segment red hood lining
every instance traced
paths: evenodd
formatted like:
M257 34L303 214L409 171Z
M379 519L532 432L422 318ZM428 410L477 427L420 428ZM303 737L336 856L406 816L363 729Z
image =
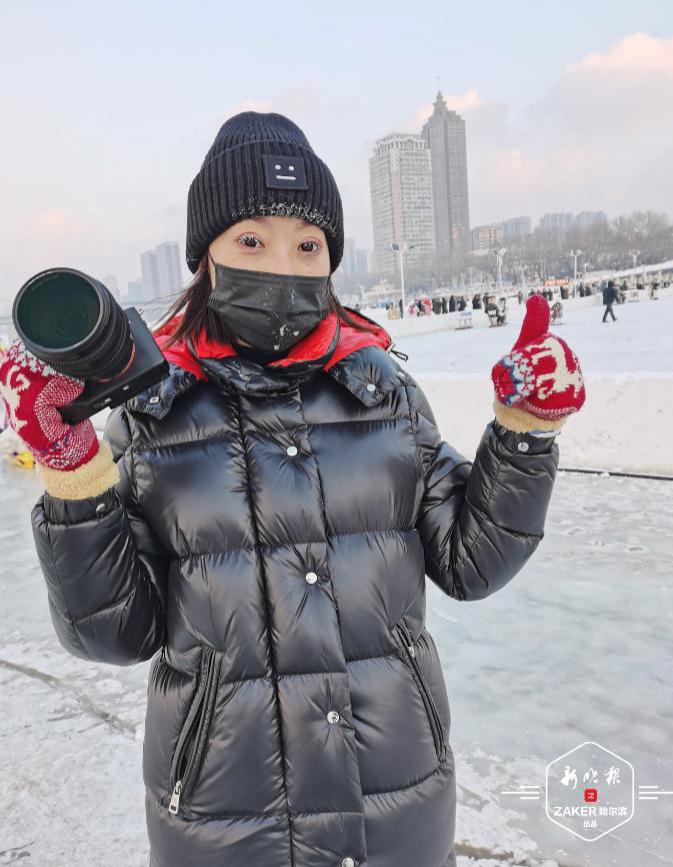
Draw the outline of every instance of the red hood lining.
M322 367L325 371L347 355L363 347L375 345L387 350L392 343L392 339L388 332L381 326L349 308L348 313L355 319L374 327L375 331L361 331L353 327L341 319L338 343L330 357ZM268 367L287 368L293 364L314 360L324 355L333 339L337 324L337 314L331 310L318 324L314 329L293 345L285 356L270 363ZM152 334L167 360L194 374L200 379L207 378L201 367L191 353L184 340L165 348L166 339L175 329L181 318L179 313ZM197 355L203 358L223 358L236 356L235 347L229 342L222 343L214 340L208 340L202 331L193 342Z

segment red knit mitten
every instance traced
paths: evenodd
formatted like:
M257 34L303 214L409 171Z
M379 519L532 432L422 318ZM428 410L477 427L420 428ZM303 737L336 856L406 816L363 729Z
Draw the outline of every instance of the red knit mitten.
M83 391L84 384L81 380L60 374L28 351L21 341L17 339L0 359L0 395L4 401L10 426L25 443L38 463L55 470L73 470L91 460L99 451L99 442L90 418L71 426L63 421L57 408L66 405Z
M493 366L491 374L497 399L506 406L523 410L542 420L549 421L561 420L580 409L584 403L586 396L583 377L577 356L561 338L549 333L550 309L548 301L542 295L534 294L526 301L526 313L519 336L511 352L504 356Z

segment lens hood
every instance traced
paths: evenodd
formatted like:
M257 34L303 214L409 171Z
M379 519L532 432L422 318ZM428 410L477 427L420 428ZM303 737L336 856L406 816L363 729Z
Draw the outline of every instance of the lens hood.
M108 289L98 280L77 269L58 267L46 269L34 275L19 289L13 304L12 317L17 333L29 351L61 373L86 380L100 380L113 378L121 374L130 364L134 350L134 342L128 318Z

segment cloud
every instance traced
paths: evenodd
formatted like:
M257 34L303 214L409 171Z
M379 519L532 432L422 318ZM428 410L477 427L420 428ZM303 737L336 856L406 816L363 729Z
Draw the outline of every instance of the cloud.
M462 94L455 94L443 95L448 108L462 115L466 113L473 113L475 109L482 108L486 103L477 90L471 89ZM434 110L434 102L427 102L420 106L411 118L409 122L409 128L414 129L419 128L419 130L432 114Z
M633 33L619 40L608 52L602 53L596 52L588 54L578 62L567 67L569 74L582 73L589 70L609 73L622 72L634 73L639 72L645 74L662 73L673 79L673 37L667 38L654 37L645 33Z
M275 112L283 114L293 119L298 117L307 118L319 114L323 101L316 83L312 81L304 81L287 90L271 100L262 100L256 99L244 100L236 104L222 119L222 123L227 119L242 111Z
M591 136L611 134L622 134L629 137L634 133L634 126L647 123L664 124L664 129L670 128L670 107L673 102L673 38L661 38L637 32L617 41L607 52L589 54L576 63L569 65L543 102L533 108L546 128L562 124L564 132Z
M63 266L77 268L89 274L100 277L115 270L114 264L126 242L127 225L119 227L117 234L111 226L105 226L94 220L75 217L71 211L61 208L47 208L16 221L6 238L11 242L12 257L8 258L0 288L0 309L7 307L7 299L12 298L26 280L39 271L50 267Z
M556 180L557 189L561 190L569 178L579 178L596 169L599 165L602 157L602 150L589 147L566 147L556 147L543 154L528 153L521 149L495 149L489 156L487 161L493 181L499 185L494 191L513 195L523 192L527 194L538 191L541 185L552 186Z
M484 147L492 146L493 140L503 144L509 139L508 122L508 107L503 103L486 99L474 88L463 93L443 95L448 108L458 113L466 122L469 150L480 150ZM434 111L434 101L422 104L400 128L419 131Z
M643 33L626 35L601 52L593 52L566 66L552 85L518 117L512 117L508 106L473 88L444 96L448 107L461 115L466 121L471 220L473 226L526 212L535 218L550 210L605 210L612 214L638 208L669 209L671 183L667 183L666 159L673 145L673 38L662 38ZM419 131L433 112L433 101L422 104L394 129Z
M231 110L226 113L222 118L222 123L228 119L241 112L247 111L268 112L273 110L272 106L272 102L265 100L256 100L251 99L247 100L244 100L233 106Z
M613 214L637 208L669 209L671 205L666 158L673 144L673 40L641 33L624 36L602 52L593 52L568 65L550 87L514 125L507 118L500 138L484 143L484 135L491 136L493 125L481 129L468 122L468 145L473 223L486 222L521 213L537 216L546 211L601 209ZM470 111L479 112L489 102L475 94L470 108L467 92L464 96L466 121ZM473 135L477 138L475 150L471 147Z
M65 209L52 208L42 211L26 220L23 229L26 237L41 242L53 241L59 243L66 241L78 241L88 238L92 239L98 237L98 230L94 223L76 219Z

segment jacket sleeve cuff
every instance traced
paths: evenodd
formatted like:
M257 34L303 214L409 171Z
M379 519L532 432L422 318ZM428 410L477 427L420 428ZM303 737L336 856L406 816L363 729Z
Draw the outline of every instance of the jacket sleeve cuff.
M494 396L493 401L493 407L496 418L502 426L518 433L524 433L539 432L541 436L547 433L553 435L558 433L567 420L568 416L552 420L545 420L515 406L508 407Z
M56 470L37 463L36 470L41 483L46 491L50 496L65 500L77 500L97 496L118 483L120 479L118 467L114 461L109 444L104 439L99 442L99 450L92 459L73 470Z

